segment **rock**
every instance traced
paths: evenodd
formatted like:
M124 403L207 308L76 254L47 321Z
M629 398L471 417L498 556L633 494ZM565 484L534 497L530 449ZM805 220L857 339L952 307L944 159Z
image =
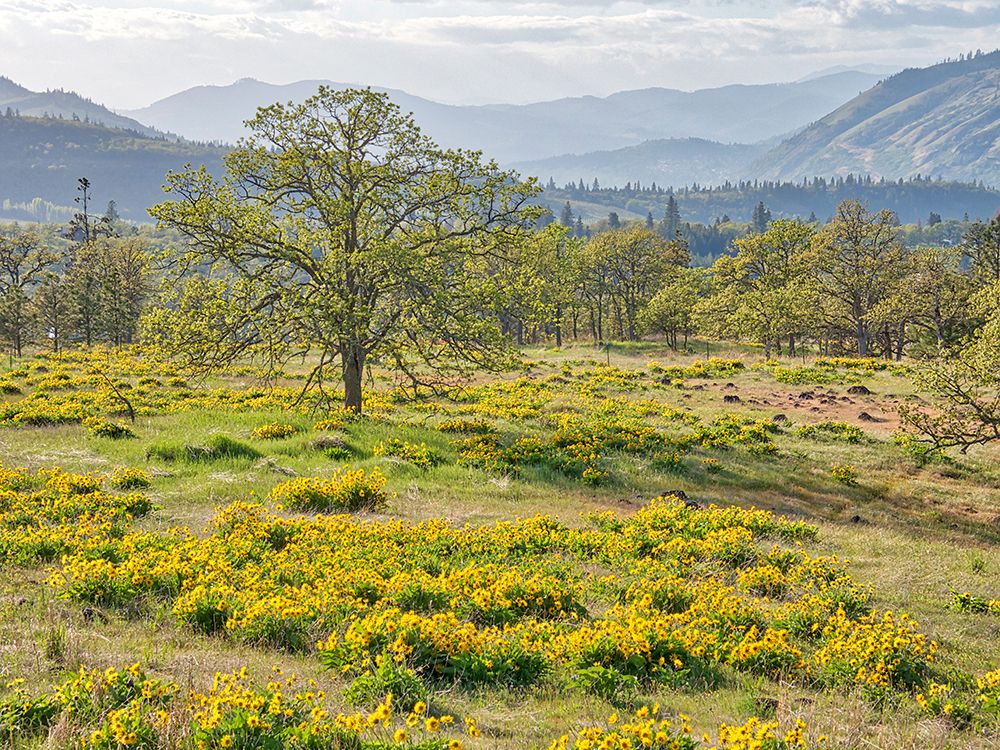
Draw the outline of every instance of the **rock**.
M83 608L82 614L86 622L93 622L96 620L106 624L108 620L106 615L98 609L88 606Z
M850 522L856 524L864 522L860 515L856 514L855 514L850 518Z
M267 469L275 473L292 477L299 475L291 468L279 466L273 458L266 457L259 460L255 466L256 469Z
M854 395L872 395L872 391L863 385L853 385L848 388L847 393Z
M726 394L723 399L725 403L741 403L742 399L736 395L732 395Z
M735 384L731 382L727 382L724 387L725 389L729 390L734 389L736 388Z
M811 400L815 398L814 392L810 391L806 391L799 394L798 398L801 400Z
M772 422L777 423L784 423L788 421L787 415L778 413L772 417Z
M858 420L865 422L882 422L883 420L863 411L858 416Z

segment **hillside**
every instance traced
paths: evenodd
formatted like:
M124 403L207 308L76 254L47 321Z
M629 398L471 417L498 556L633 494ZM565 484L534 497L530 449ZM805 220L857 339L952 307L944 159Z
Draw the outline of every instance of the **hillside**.
M535 176L544 181L551 177L559 185L584 179L589 185L595 177L601 184L622 186L628 183L657 184L665 186L699 183L719 183L742 174L750 162L767 150L762 146L739 144L725 144L696 138L651 140L638 145L607 151L598 151L578 155L572 154L513 164L522 174Z
M0 202L27 203L38 197L63 206L72 205L77 179L86 175L93 186L95 200L100 207L108 200L115 200L123 217L139 221L148 220L145 209L164 198L161 187L165 173L171 169L180 169L186 162L205 163L211 170L220 171L222 150L197 144L150 137L134 131L109 128L97 124L47 118L15 117L0 117ZM20 218L16 212L5 211L9 218Z
M118 114L103 106L72 92L60 90L52 90L44 92L34 92L4 77L0 77L0 114L10 111L26 117L47 117L87 121L111 127L131 130L148 135L158 135L155 130L134 119Z
M387 91L402 110L412 112L424 130L445 146L479 148L492 158L507 162L522 162L565 154L622 148L651 140L671 138L700 138L717 141L750 143L782 136L815 120L875 83L879 77L868 73L846 72L789 84L737 85L687 92L672 89L652 88L620 92L607 97L575 97L524 105L459 106L442 104L394 90ZM257 107L279 101L300 100L313 93L321 82L340 88L348 84L318 81L302 81L284 86L245 79L228 86L202 86L189 89L127 114L158 129L178 133L194 140L232 142L243 134L242 122L253 115Z
M862 173L895 178L921 174L960 180L982 180L989 184L1000 185L1000 51L956 62L948 62L926 68L906 70L891 77L828 114L761 157L753 166L753 174L769 178L795 179L815 175Z

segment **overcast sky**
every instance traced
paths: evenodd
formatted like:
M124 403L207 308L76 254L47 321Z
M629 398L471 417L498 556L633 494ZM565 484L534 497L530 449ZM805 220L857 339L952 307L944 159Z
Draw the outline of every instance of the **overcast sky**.
M791 80L833 65L875 63L888 69L926 64L976 48L991 49L1000 44L1000 0L614 0L465 0L461 2L399 0L0 0L0 73L34 89L69 88L117 108L138 107L198 83L225 84L246 76L280 84L311 77L399 88L434 99L458 103L520 102L653 86L693 89L736 82L752 83Z

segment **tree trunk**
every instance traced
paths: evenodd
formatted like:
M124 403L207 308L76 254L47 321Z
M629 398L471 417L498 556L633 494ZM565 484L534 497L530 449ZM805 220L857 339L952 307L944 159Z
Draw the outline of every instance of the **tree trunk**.
M350 345L343 348L342 355L342 376L345 394L344 401L345 409L361 414L362 408L362 380L367 352L359 345Z
M858 353L860 357L867 357L869 354L869 349L868 332L864 322L859 320L856 326L856 330L858 342Z
M789 356L795 356L796 351L795 344L795 338L794 334L789 334L788 345L788 352Z

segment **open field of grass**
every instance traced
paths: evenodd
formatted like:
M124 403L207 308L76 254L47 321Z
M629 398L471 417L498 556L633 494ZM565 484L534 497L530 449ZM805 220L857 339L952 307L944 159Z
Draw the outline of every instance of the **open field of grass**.
M976 682L999 666L1000 446L986 446L963 456L934 456L899 435L897 405L917 398L906 366L809 357L762 364L755 351L714 345L709 356L674 355L652 344L601 351L586 346L526 350L522 372L480 379L451 397L409 403L394 396L386 373L377 374L363 416L317 413L295 403L301 378L292 372L272 390L259 384L252 369L198 384L154 360L107 352L25 359L0 376L5 401L0 412L0 679L13 684L0 699L0 740L19 747L140 746L268 747L266 737L305 747L382 747L547 748L567 736L567 747L753 747L755 731L771 747L1000 747L996 684ZM136 665L140 672L73 678L80 670ZM236 674L235 683L213 683L218 672ZM455 716L439 728L427 718ZM378 708L391 691L393 711ZM798 719L808 726L799 745Z

